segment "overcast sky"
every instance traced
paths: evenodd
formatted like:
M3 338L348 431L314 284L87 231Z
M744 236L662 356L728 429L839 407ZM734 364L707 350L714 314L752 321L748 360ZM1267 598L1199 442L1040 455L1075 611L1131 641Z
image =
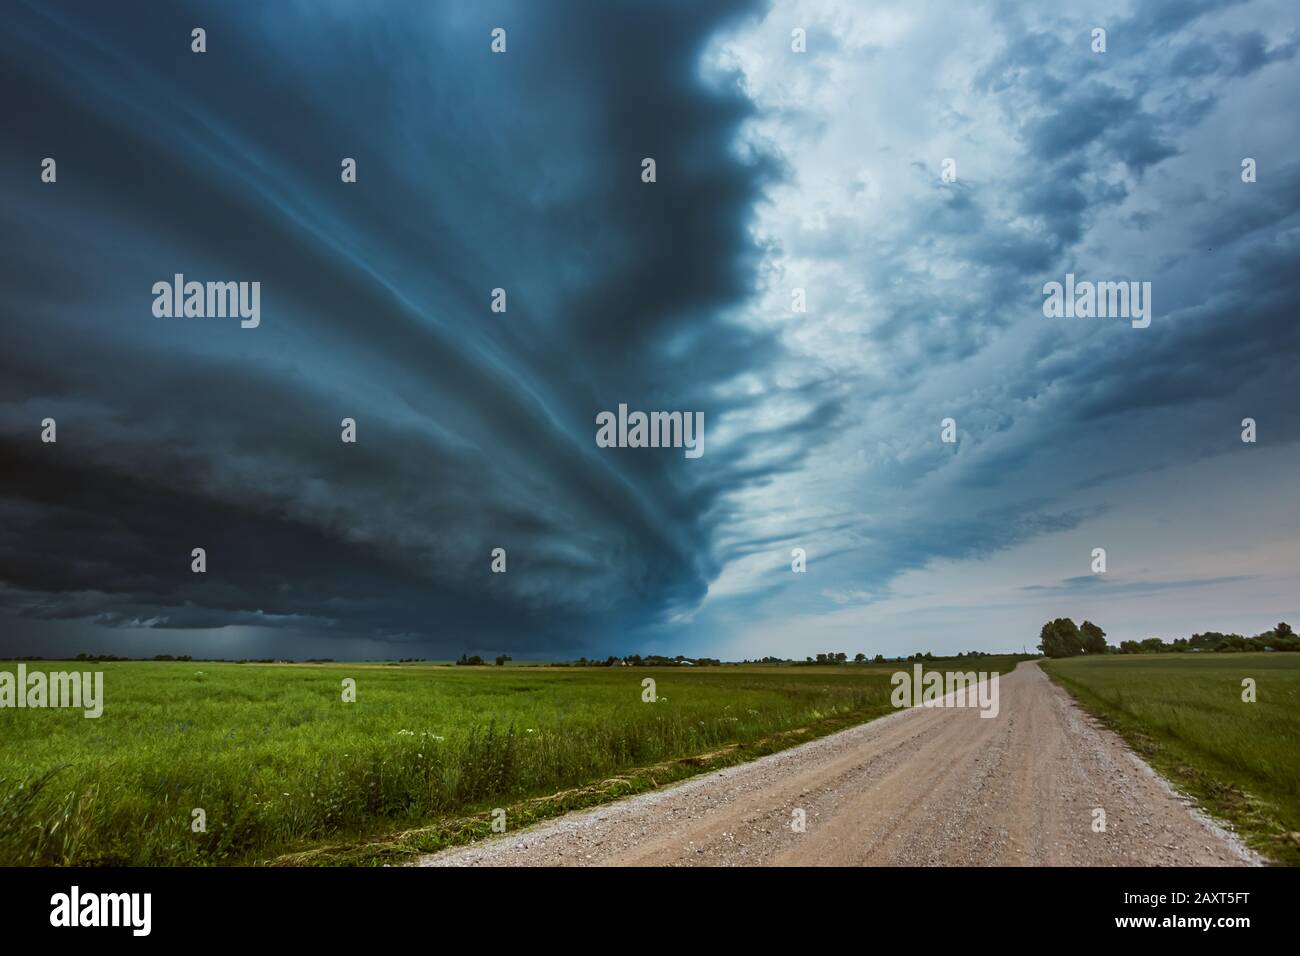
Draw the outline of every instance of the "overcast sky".
M1052 616L1095 620L1113 641L1215 630L1254 633L1300 615L1300 424L1295 377L1300 297L1300 57L1296 5L1284 2L1004 3L336 3L17 4L0 32L0 224L0 653L189 653L197 656L400 657L509 652L520 658L659 652L726 656L1021 649ZM705 451L596 447L596 414L619 407L705 413ZM152 285L179 272L192 281L260 281L262 322L154 316ZM1151 282L1152 322L1045 317L1043 285L1078 280ZM357 159L357 183L340 181L342 157ZM207 53L190 52L193 27L207 29ZM339 441L343 417L357 420L357 443ZM57 159L57 182L41 182L42 158ZM207 572L191 573L192 548L207 550ZM507 573L491 572L491 549L506 549ZM42 419L57 420L57 443L41 442ZM507 30L506 53L489 49L494 27ZM1106 548L1106 573L1092 573L1093 548ZM806 551L807 572L791 571L792 548ZM507 289L507 312L489 308L496 287ZM1257 442L1242 443L1245 417L1256 419ZM642 182L643 158L656 159L656 182Z

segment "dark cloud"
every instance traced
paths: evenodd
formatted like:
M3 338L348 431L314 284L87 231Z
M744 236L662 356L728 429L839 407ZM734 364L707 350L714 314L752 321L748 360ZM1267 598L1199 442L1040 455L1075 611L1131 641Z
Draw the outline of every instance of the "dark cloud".
M532 655L629 650L682 629L703 604L752 623L821 606L791 595L788 548L807 543L834 601L884 600L895 577L940 560L974 560L1128 507L1103 498L1118 481L1221 453L1245 413L1259 416L1271 444L1300 438L1287 364L1298 346L1300 167L1279 147L1295 134L1262 106L1249 143L1211 144L1241 83L1294 57L1296 39L1218 24L1235 3L1154 2L1108 24L1108 54L1093 55L1078 21L1001 4L969 88L942 104L918 87L916 115L838 142L850 156L842 195L818 145L858 117L814 109L700 69L706 45L755 13L750 3L694 4L327 5L20 5L0 40L0 86L13 132L1 144L5 350L0 355L0 638L32 652L30 635L102 635L135 648L145 630L177 643L219 636L242 655L436 654L497 649ZM1042 282L1101 268L1157 279L1153 327L1052 322L1041 315ZM622 402L641 409L702 409L707 418L706 456L596 449L593 416ZM263 326L151 317L149 287L170 275L263 282ZM902 54L889 45L853 45L816 30L806 69L814 92ZM768 283L810 285L813 314L778 331L752 314ZM958 183L935 181L935 141L951 133L964 169ZM794 184L793 211L775 235L754 224ZM950 413L960 420L960 445L940 446L933 425ZM742 150L747 121L775 120L776 135ZM1237 155L1260 154L1260 182L1240 184ZM189 54L189 29L206 22L211 53ZM58 156L60 184L39 184L36 163ZM359 183L339 183L340 157L358 158ZM58 446L37 441L44 416L59 419ZM506 26L510 53L490 54L488 32ZM488 573L491 548L508 549L509 574ZM188 573L194 546L208 548L209 574ZM338 442L342 417L358 419L359 444ZM886 204L898 163L909 201ZM510 295L507 315L487 309L496 286ZM737 585L727 574L748 561L762 571ZM657 159L658 183L639 181L645 156Z
M719 490L746 478L713 455L689 462L678 452L601 451L594 447L595 412L618 407L703 410L712 420L711 387L775 348L725 317L750 291L754 251L745 223L773 167L737 157L731 142L751 108L736 90L707 88L695 68L704 43L749 4L590 5L483 4L460 12L414 3L310 12L254 4L20 7L0 44L0 79L14 123L2 151L7 202L3 377L3 506L10 517L0 554L7 609L21 616L196 628L248 623L425 636L432 647L453 648L488 637L546 648L560 638L636 628L702 596L712 573L707 513ZM260 280L263 325L252 331L222 320L152 318L150 286L178 271L193 279ZM59 184L40 185L34 170L45 154L59 159ZM39 420L58 418L58 445L37 442ZM209 53L189 52L190 27L207 26ZM189 573L189 550L208 548L208 574ZM341 157L358 159L358 184L339 183ZM358 419L359 444L338 441L343 416ZM489 31L508 28L508 54L491 54ZM489 551L508 551L509 573L489 574ZM491 289L508 291L508 314L488 311ZM657 159L658 183L640 182L642 157Z

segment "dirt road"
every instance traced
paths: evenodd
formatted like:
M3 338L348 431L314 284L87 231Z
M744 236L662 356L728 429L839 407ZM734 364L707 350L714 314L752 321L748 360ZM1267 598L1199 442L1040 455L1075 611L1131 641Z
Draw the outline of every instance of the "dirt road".
M425 857L419 865L1239 865L1259 861L1234 838L1195 813L1115 736L1082 712L1031 661L1000 679L1000 712L986 719L974 708L915 708L743 765L701 776L673 787L579 813L475 845ZM1095 808L1105 811L1105 832L1093 832ZM803 810L805 828L795 832L796 810Z

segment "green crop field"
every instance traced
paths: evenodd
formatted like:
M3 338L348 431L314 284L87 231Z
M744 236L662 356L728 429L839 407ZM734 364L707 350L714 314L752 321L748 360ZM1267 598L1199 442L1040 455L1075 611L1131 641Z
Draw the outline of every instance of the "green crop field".
M1300 864L1300 653L1208 653L1195 654L1125 655L1046 661L1045 670L1087 709L1105 720L1160 772L1214 814L1231 822L1254 848L1279 863ZM1255 680L1257 702L1242 701L1244 678Z
M889 676L898 664L821 667L596 668L399 666L376 664L267 665L194 662L30 662L27 669L104 671L104 714L91 720L76 710L0 708L0 864L138 864L367 863L410 856L489 832L493 808L507 809L511 829L542 817L648 788L791 745L889 712ZM962 670L1007 671L1021 658L991 657L960 661ZM643 702L642 680L656 680L657 702ZM356 680L356 702L343 702L343 679Z

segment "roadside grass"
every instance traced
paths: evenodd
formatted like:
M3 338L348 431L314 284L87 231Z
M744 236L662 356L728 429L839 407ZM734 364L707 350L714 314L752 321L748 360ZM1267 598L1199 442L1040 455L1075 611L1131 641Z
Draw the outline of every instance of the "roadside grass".
M490 834L490 810L506 808L510 830L556 814L653 788L700 772L755 757L891 712L889 676L903 664L780 667L767 665L679 668L456 667L404 664L241 665L204 662L28 662L29 669L104 671L104 715L87 720L80 711L0 708L0 865L150 865L363 864L401 859ZM1022 657L927 661L926 668L1006 671ZM654 678L658 702L643 703L641 681ZM356 680L356 703L342 702L342 679ZM206 830L193 830L194 810L204 811Z
M584 809L667 786L699 774L739 764L863 723L862 715L848 714L819 720L814 725L779 732L752 742L731 744L709 753L683 757L644 767L631 768L611 778L587 785L493 807L490 801L466 812L443 816L416 827L390 832L359 834L351 838L341 834L332 841L270 859L269 866L306 866L404 865L430 853L492 837L491 816L496 808L505 811L509 833L516 833L529 826L572 811Z
M1213 815L1231 824L1248 844L1270 860L1287 865L1300 865L1300 655L1280 653L1207 653L1090 657L1044 661L1044 670L1085 708L1115 730L1154 768ZM1244 703L1242 679L1255 679L1258 702Z

